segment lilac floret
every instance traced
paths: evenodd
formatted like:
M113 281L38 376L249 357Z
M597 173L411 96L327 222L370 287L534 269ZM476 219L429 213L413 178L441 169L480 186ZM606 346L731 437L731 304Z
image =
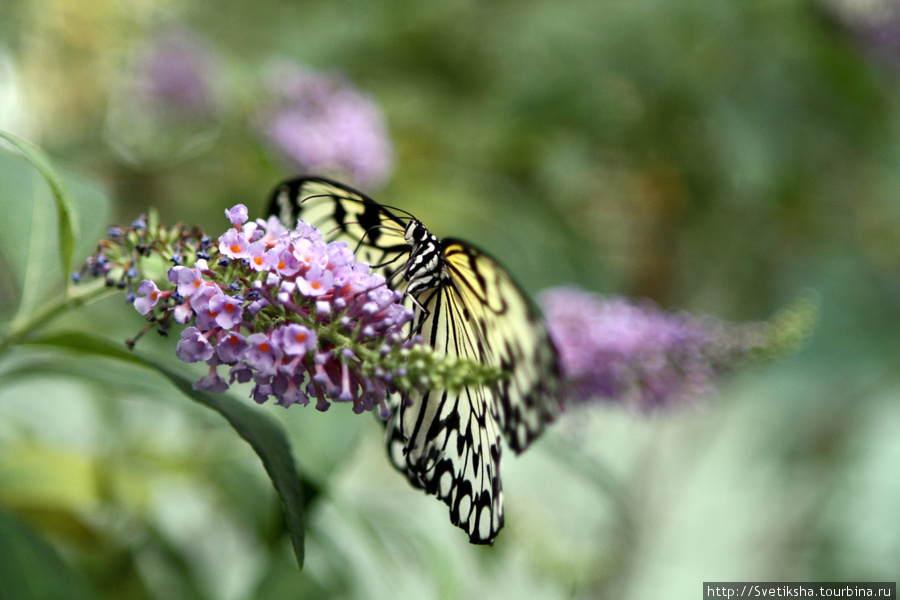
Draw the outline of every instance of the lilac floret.
M242 320L243 309L241 303L237 298L218 292L209 299L209 312L214 315L214 321L216 325L224 329L230 329L240 324Z
M229 364L233 364L242 359L249 345L245 338L239 333L231 331L216 344L216 351L218 358L222 363Z
M217 392L224 392L229 388L228 384L215 370L211 370L208 374L193 384L193 389Z
M235 229L240 228L248 219L248 210L246 206L242 204L238 204L233 207L225 210L225 215L231 222Z
M209 342L201 331L195 327L188 327L182 333L181 338L176 347L176 355L182 360L186 362L192 362L205 361L211 358L215 351L213 347Z
M317 267L310 270L305 277L297 281L297 285L299 290L304 296L311 297L321 296L330 292L334 285L334 274L329 270Z
M182 266L174 266L169 270L168 277L169 281L176 284L176 291L183 297L189 299L202 292L205 287L202 272L197 268L190 268Z
M219 252L226 257L233 259L239 259L246 258L249 242L243 232L233 229L228 229L219 239Z
M148 280L143 280L138 287L137 292L140 296L134 301L134 305L140 314L145 315L155 307L161 296L161 292L154 281Z
M267 371L273 369L277 360L280 359L283 353L276 343L274 343L270 336L262 333L255 333L247 337L247 342L249 346L245 353L247 362L260 371Z
M296 324L290 324L278 330L273 334L273 338L277 340L281 346L285 354L293 356L301 356L316 348L317 337L315 331L302 325Z

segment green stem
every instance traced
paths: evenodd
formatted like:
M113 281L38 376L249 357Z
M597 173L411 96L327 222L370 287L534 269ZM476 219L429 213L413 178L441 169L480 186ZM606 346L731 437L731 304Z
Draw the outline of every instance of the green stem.
M24 317L16 318L0 338L0 354L9 347L21 342L35 331L46 325L60 315L64 313L106 296L121 292L118 290L108 286L101 280L96 280L70 289L67 293L59 295L36 311Z

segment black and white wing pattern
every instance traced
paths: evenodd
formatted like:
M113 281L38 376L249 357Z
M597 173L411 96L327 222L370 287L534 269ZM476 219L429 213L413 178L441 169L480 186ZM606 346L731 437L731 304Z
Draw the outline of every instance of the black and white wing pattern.
M486 253L459 239L438 239L408 213L384 206L349 187L320 178L300 178L278 185L271 197L270 214L277 214L285 225L294 227L297 217L317 227L328 240L344 240L387 279L400 270L399 286L413 299L416 312L413 328L437 351L451 357L466 358L500 368L505 377L493 385L470 386L457 391L429 390L414 397L411 404L395 402L387 430L387 446L392 463L417 487L437 496L449 506L451 522L468 532L471 543L491 544L503 524L502 491L500 476L501 436L516 453L523 451L560 412L560 377L556 351L536 309L505 269Z
M403 266L403 258L411 250L403 235L409 215L395 215L391 210L348 186L322 178L308 177L289 180L278 185L271 194L268 214L277 216L286 227L293 228L299 219L317 228L327 241L346 241L354 252L359 262L366 262L377 272L387 277Z

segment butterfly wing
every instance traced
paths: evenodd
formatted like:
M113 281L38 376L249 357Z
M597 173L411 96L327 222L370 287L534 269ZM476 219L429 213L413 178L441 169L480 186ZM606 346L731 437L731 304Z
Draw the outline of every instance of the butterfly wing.
M327 241L346 241L361 262L367 262L375 271L387 278L403 265L403 256L409 253L410 248L403 236L406 218L399 216L383 205L354 189L328 179L313 177L304 177L283 181L271 193L268 214L277 216L286 227L295 228L298 219L316 227Z
M472 357L485 364L499 368L507 376L496 385L493 394L500 425L507 444L517 453L524 451L559 414L561 382L557 352L536 307L507 271L490 256L467 243L452 238L443 241L446 264L453 274L456 293L470 315L471 329L478 333L478 353Z
M489 386L470 386L457 391L429 390L413 399L411 404L400 404L395 411L388 429L388 448L393 464L406 474L412 484L436 496L449 506L451 523L467 531L472 543L489 544L503 525L502 496L499 468L501 449L498 421ZM477 357L479 342L470 327L466 308L452 287L443 286L421 293L416 300L429 312L421 321L420 332L424 340L438 351L450 357Z
M441 266L449 275L441 284L414 294L417 307L416 329L435 350L450 357L466 358L500 368L507 376L495 385L469 386L458 391L430 390L414 396L412 404L402 404L396 398L387 432L388 451L395 467L404 472L411 483L448 504L452 523L467 531L472 543L490 544L503 525L502 492L499 470L502 436L516 453L523 451L558 413L559 374L556 351L533 305L503 267L486 254L463 241L443 240ZM323 178L298 178L281 183L272 193L269 211L291 228L299 218L317 227L328 241L345 240L360 258L387 278L404 266L411 249L402 235L409 215L401 215L347 186Z
M455 392L437 390L427 392L410 405L399 406L389 427L389 451L395 466L406 473L411 482L449 505L451 521L469 533L471 543L489 544L503 525L502 488L499 471L501 430L511 448L518 453L525 449L559 413L559 374L555 349L534 307L503 267L488 255L459 240L444 240L442 247L444 267L452 275L445 284L417 294L416 300L425 310L419 313L419 328L425 342L448 356L472 359L502 369L506 377L495 385L471 386Z

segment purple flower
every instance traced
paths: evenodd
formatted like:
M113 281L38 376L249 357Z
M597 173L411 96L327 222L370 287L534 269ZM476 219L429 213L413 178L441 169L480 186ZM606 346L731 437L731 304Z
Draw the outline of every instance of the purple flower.
M291 276L296 274L300 269L300 264L298 260L290 250L283 246L277 246L267 251L264 258L266 268L276 271L280 276Z
M318 73L299 65L285 63L273 69L268 86L268 95L274 100L261 110L257 118L258 128L266 142L300 171L322 173L349 180L361 187L372 190L384 186L393 168L393 153L383 115L374 100L356 89L341 76L329 73Z
M247 258L247 251L250 243L243 231L235 229L229 229L220 237L218 247L221 254L233 259L238 259Z
M261 241L257 241L250 244L247 249L246 258L251 268L257 271L266 271L268 267L267 266L265 256L267 249L267 245Z
M228 389L228 383L220 376L218 374L214 368L211 368L210 372L205 376L193 384L193 389L217 392L222 392Z
M140 314L146 314L155 307L157 303L162 296L160 291L155 282L148 280L143 280L140 284L137 290L138 294L143 295L134 301L134 305Z
M179 295L189 299L197 295L204 290L204 283L203 276L199 269L180 266L175 266L170 269L168 275L169 281L176 284L176 289Z
M216 112L218 103L215 83L218 71L217 60L209 46L197 34L186 29L173 28L155 36L134 60L133 83L145 110L151 110L158 115L173 119L187 119L208 118Z
M216 348L217 357L222 363L229 364L233 364L242 359L249 345L245 338L238 333L231 331L217 343Z
M557 288L543 292L540 298L549 331L558 348L561 365L572 401L581 402L593 399L630 403L646 410L668 406L706 396L712 392L720 375L758 345L759 339L738 334L743 331L711 318L664 312L651 302L602 297L572 288Z
M187 324L194 316L194 312L188 300L175 306L172 312L173 317L176 323L181 324Z
M316 348L317 337L315 332L309 328L298 324L290 324L278 330L273 335L279 342L285 354L293 356L301 356Z
M209 301L209 311L212 315L216 325L224 329L230 329L241 323L243 310L240 300L225 294L220 291L212 296Z
M171 288L162 291L152 282L141 283L135 305L164 331L172 321L187 325L175 350L178 357L187 362L206 361L211 371L195 384L198 389L220 391L235 383L254 382L251 396L260 403L272 396L281 407L307 403L314 396L318 410L327 410L330 401L352 402L354 412L375 409L386 412L388 394L397 391L405 395L408 388L399 389L390 375L393 364L403 362L416 343L401 332L412 319L412 311L401 305L402 295L386 287L383 277L370 274L366 264L357 264L347 244L326 244L317 230L302 221L290 232L275 219L247 222L245 209L239 205L224 212L231 225L215 242L196 230L183 228L173 233L153 232L155 241L140 239L141 247L168 247L192 267L177 264L166 274ZM105 252L115 246L102 246L92 264L107 260ZM130 251L127 259L117 256L109 264L132 264ZM221 365L229 365L228 381L216 372ZM134 230L121 239L131 240Z
M313 268L323 268L327 266L328 259L327 252L327 247L321 239L301 238L292 245L292 253L299 263L300 267L304 272Z
M190 304L193 309L198 315L202 313L209 313L210 309L210 302L213 297L222 293L219 287L215 284L211 282L202 281L198 292L193 295L190 299ZM216 316L209 314L208 316L212 319Z
M248 210L246 206L242 204L238 204L233 207L225 210L225 214L232 224L235 229L240 229L243 224L248 220Z
M176 163L197 155L211 147L219 132L223 105L220 84L223 79L219 61L214 49L194 32L184 28L168 28L151 36L132 53L122 72L113 81L103 128L104 138L125 162L155 166Z
M283 391L279 395L276 404L277 404L286 408L294 404L308 405L309 401L309 398L297 385L293 377L285 377L286 385Z
M232 367L229 372L230 382L247 383L253 379L254 371L250 365L244 362L240 362Z
M247 338L248 348L245 352L245 357L250 365L261 371L268 371L274 368L276 361L281 358L283 353L277 344L273 341L269 335L260 333L256 333L251 335Z
M188 327L182 333L181 338L176 347L176 355L182 360L186 362L196 362L209 360L213 355L215 350L200 330L195 327Z
M305 296L310 297L314 297L323 295L331 290L334 284L334 280L332 272L328 270L319 268L309 270L305 277L297 281L298 290Z
M355 263L355 256L347 243L343 241L331 242L326 246L326 253L328 260L328 267L331 268L346 266Z

